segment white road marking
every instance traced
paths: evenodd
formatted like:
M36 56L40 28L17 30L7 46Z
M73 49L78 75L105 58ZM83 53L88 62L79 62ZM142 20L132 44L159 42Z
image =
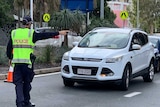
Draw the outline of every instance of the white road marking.
M141 94L141 92L134 92L130 93L123 96L129 98L140 94Z
M54 72L56 73L51 73L45 74L35 75L35 77L41 77L53 75L60 74L60 72Z

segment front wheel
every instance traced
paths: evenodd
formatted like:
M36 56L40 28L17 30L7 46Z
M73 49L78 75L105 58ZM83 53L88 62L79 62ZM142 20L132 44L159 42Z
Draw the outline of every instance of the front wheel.
M124 71L121 84L120 83L120 88L125 91L126 90L128 90L130 79L130 70L129 66L126 66L124 70Z
M153 61L152 61L149 66L148 69L148 73L143 76L144 83L145 82L152 82L154 77L154 66Z

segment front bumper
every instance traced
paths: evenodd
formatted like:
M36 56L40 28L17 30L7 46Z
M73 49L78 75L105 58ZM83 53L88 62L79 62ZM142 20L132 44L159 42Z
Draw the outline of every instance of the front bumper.
M103 81L95 79L90 79L86 78L88 79L82 78L76 78L78 77L74 78L75 77L71 78L67 78L63 76L62 77L63 79L75 82L85 84L89 83L93 83L106 84L110 84L111 83L119 85L122 81L121 79L113 80L103 80Z
M71 61L73 62L66 61L62 61L61 68L61 73L62 77L68 78L69 79L78 80L78 81L80 80L91 81L89 80L94 81L116 81L122 79L122 75L124 70L124 67L122 63L120 62L112 64L114 63L109 63L97 62L99 63L91 62L85 62ZM77 71L79 68L86 69L90 69L91 71L91 75L82 75L77 73ZM104 70L104 69L114 73L114 75L110 75L104 76L101 75L103 70ZM68 70L67 74L64 70L65 65L66 66L69 66L65 69Z

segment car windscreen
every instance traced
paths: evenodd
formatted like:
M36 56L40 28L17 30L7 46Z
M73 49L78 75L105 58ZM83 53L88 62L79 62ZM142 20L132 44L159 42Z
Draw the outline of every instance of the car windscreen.
M158 38L153 38L149 37L149 41L153 44L154 48L158 48L157 47Z
M114 32L91 32L85 35L85 36L80 42L78 46L78 47L82 47L95 48L95 47L98 48L116 49L126 48L124 47L126 47L129 40L129 36L128 33Z

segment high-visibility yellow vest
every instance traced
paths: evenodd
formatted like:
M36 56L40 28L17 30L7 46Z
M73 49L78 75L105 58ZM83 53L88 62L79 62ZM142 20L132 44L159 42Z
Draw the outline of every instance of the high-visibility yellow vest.
M32 41L33 39L33 32L35 31L27 28L17 28L19 29L12 30L11 34L13 49L13 57L12 62L13 64L17 63L21 63L32 64L30 58L30 54L33 53L34 50L33 49L35 45Z

